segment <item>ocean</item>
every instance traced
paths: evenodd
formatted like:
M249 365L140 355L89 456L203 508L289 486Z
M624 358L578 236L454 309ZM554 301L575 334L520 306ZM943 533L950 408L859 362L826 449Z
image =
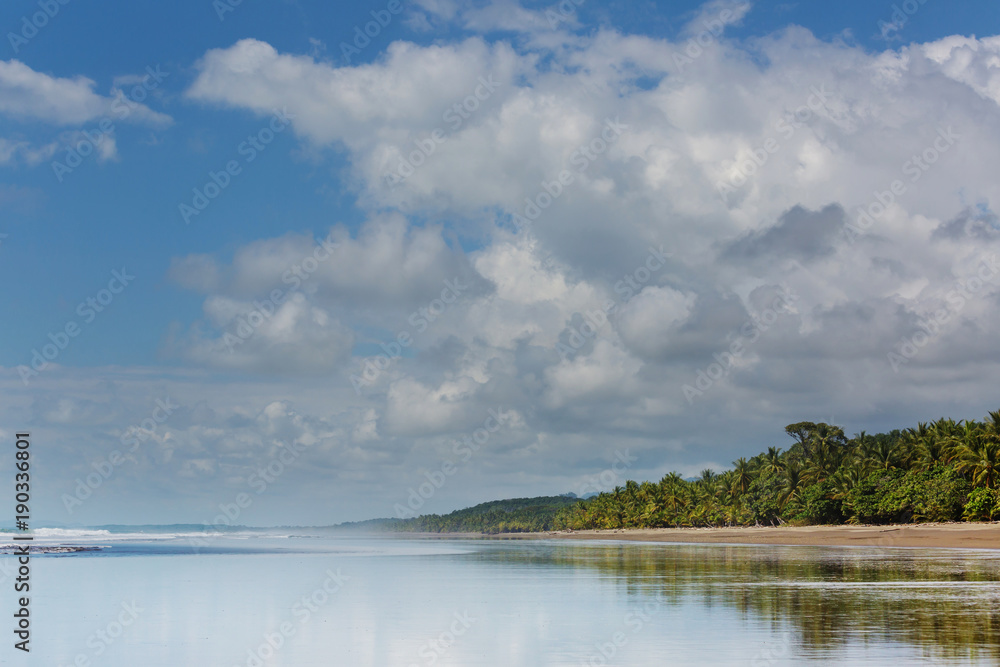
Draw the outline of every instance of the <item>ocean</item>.
M32 554L30 562L30 655L14 649L16 559L8 546L0 557L0 599L7 625L0 657L4 665L170 667L356 666L715 665L1000 665L1000 555L992 551L665 544L544 540L430 539L346 534L299 529L237 532L221 536L195 532L139 532L45 529L36 531L33 546L60 552Z

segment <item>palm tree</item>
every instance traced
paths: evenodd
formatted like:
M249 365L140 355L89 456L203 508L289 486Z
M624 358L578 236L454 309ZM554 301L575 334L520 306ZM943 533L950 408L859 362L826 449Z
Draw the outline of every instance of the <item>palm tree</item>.
M710 516L716 505L716 500L714 495L715 475L710 469L702 472L701 478L692 485L692 497L687 509L687 515L691 525L709 525Z
M954 436L954 440L951 444L953 448L953 458L956 459L960 456L961 451L965 445L974 445L979 435L989 429L986 424L972 420L968 420L961 423Z
M830 478L833 485L833 497L836 499L845 499L852 489L866 477L866 471L862 466L856 465L843 466Z
M796 498L803 484L802 467L796 462L791 462L785 466L784 474L784 487L782 495L779 499L779 503L781 507L785 506L789 500Z
M753 477L750 465L745 458L740 458L733 462L734 467L732 481L733 483L732 488L738 495L742 495L747 492L752 481Z
M959 472L969 475L974 486L984 486L991 489L996 488L1000 473L1000 434L989 432L978 434L973 443L964 443L960 450L958 468Z
M904 452L909 453L911 458L919 458L921 448L930 444L936 437L936 430L924 422L919 422L917 428L908 428L903 431L898 442L900 449L897 454Z
M661 499L664 505L669 511L672 523L677 524L683 509L687 504L688 495L687 484L679 474L675 473L671 473L662 478L659 484L661 491Z
M939 437L956 436L961 434L963 421L956 422L952 419L948 418L941 418L932 425L932 429Z
M834 470L838 467L848 441L841 428L824 423L812 424L804 433L800 434L806 475L811 481L822 481Z
M938 420L925 437L914 436L913 451L916 466L926 470L938 465L946 464L951 461L955 453L955 448L961 441L961 428L951 420Z
M818 423L809 440L813 449L820 447L833 450L847 444L847 439L842 428L824 423Z
M662 522L663 518L663 505L659 490L659 486L647 481L640 484L637 496L639 510L638 525L642 527L649 527Z
M778 474L784 469L785 465L781 457L782 449L774 447L769 447L767 452L764 456L763 472L771 472Z
M826 445L820 445L812 450L812 455L807 460L803 472L805 478L812 482L819 482L825 480L828 476L830 471L836 468L836 453Z
M875 449L878 440L864 431L862 431L854 437L854 444L849 465L850 469L857 472L861 476L867 475L872 470L873 466L872 462Z
M1000 410L996 411L990 411L988 414L990 421L986 422L985 426L992 432L996 434L1000 434Z
M671 472L666 475L661 479L660 484L662 486L674 486L683 484L685 481L679 473L675 472Z
M881 471L887 471L898 466L900 455L898 443L888 438L879 438L876 443L871 453L871 460Z

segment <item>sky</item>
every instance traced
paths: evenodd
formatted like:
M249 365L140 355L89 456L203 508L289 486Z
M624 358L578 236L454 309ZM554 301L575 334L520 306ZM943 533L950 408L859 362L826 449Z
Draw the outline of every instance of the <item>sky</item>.
M999 407L1000 247L1000 6L990 0L808 3L562 1L545 3L390 0L368 3L206 0L159 3L10 0L0 13L0 279L4 283L0 340L0 440L31 433L33 515L46 522L76 525L228 522L251 525L314 525L455 509L497 498L606 491L626 480L725 470L738 457L790 443L783 426L798 421L834 422L850 434L903 428L943 416L974 420ZM14 455L0 457L0 475L14 474Z

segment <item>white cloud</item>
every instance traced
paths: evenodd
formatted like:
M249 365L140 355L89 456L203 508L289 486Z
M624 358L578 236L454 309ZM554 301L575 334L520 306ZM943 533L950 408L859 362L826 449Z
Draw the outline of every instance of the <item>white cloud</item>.
M354 428L352 434L353 441L361 443L379 439L378 426L378 417L374 408L370 408L364 412L363 418Z
M630 427L650 428L661 416L689 410L680 388L729 344L760 309L749 296L780 286L797 294L796 309L753 341L740 368L713 390L721 402L763 385L783 397L804 354L816 365L883 364L887 353L974 251L995 241L987 227L978 227L981 238L934 239L937 230L975 201L997 201L997 152L981 148L1000 142L1000 125L991 100L994 41L961 39L874 54L839 41L823 42L799 27L742 44L719 34L689 62L676 59L686 44L599 30L592 35L567 37L542 65L531 50L475 39L426 47L397 42L375 64L339 68L250 39L206 54L189 95L195 99L264 114L287 105L300 138L313 148L340 146L350 159L363 206L464 221L486 239L469 257L468 269L493 288L464 299L415 344L416 359L399 360L376 391L397 430L449 428L458 415L441 387L501 387L543 421L577 402L591 407L582 419L606 424L630 414ZM332 296L349 305L337 320L356 329L401 322L418 301L407 291L449 256L436 230L412 230L398 217L369 226L362 238L382 239L397 251L383 255L374 241L350 240L343 273L322 273L307 298L319 305ZM580 314L619 298L613 287L651 245L666 245L676 256L574 358L562 360L555 349ZM490 72L502 72L503 84L440 143L412 175L390 189L384 177L442 122L442 114ZM272 276L293 253L274 240L239 251L227 275L238 276L222 292L250 289L252 276ZM862 238L850 244L842 229L896 180L906 183L906 191ZM510 234L503 215L521 211L566 169L574 175L526 232ZM729 25L744 19L746 3L707 5L694 15L682 41L718 20ZM950 126L957 137L917 179L905 163L934 145ZM838 371L796 393L825 406L844 386ZM591 159L579 160L614 116L628 129ZM399 252L405 234L426 234L427 260L409 264ZM439 4L428 8L439 20L454 20L467 9ZM886 375L868 395L872 405L901 379ZM842 341L843 331L863 331L873 325L864 347ZM371 316L393 302L397 313ZM726 181L734 190L724 199L718 189ZM361 283L371 286L361 302Z
M279 374L317 374L326 372L342 363L349 354L354 340L352 333L323 308L310 304L302 293L294 292L282 298L278 304L237 300L216 296L210 297L204 304L205 316L214 329L208 332L198 325L181 338L170 342L168 349L196 363L220 369Z
M510 81L518 61L511 49L502 44L491 47L478 39L470 39L457 45L422 48L406 42L393 42L380 62L352 67L337 68L305 56L280 54L268 43L245 38L229 48L209 50L199 64L199 75L186 94L193 100L246 108L265 115L284 107L295 116L293 124L296 132L323 146L340 142L350 146L370 146L373 139L428 123L441 123L449 100L460 101L472 93L479 84L478 77L491 73L502 81Z
M83 134L82 129L101 136L96 145L97 159L102 162L118 158L116 137L97 126L101 120L111 122L113 126L119 122L139 123L159 128L172 124L172 118L135 101L121 99L122 92L116 88L113 95L106 97L94 92L95 82L85 77L61 78L38 72L18 60L0 61L0 115L12 121L31 123L39 122L69 128L53 139L50 135L39 141L20 136L0 138L0 165L20 163L33 166L50 161L57 152L82 141L92 143L93 139ZM117 78L116 83L143 81L148 75ZM84 127L91 123L95 127Z
M50 159L58 150L61 146L60 142L53 142L43 145L34 145L30 142L22 139L7 139L0 137L0 165L12 163L20 160L29 166L33 166ZM111 137L110 145L114 146L114 141ZM105 146L110 142L102 142Z
M942 71L948 76L967 85L979 94L1000 104L1000 36L991 37L978 40L973 37L964 37L955 35L935 42L922 45L922 49L925 56L940 66Z
M691 36L703 35L702 42L712 37L719 38L727 26L739 24L752 8L752 4L746 0L713 0L702 5L685 27L685 34Z
M470 376L454 381L446 381L437 387L430 387L409 378L402 378L392 383L387 394L385 419L387 428L390 432L408 435L419 435L458 431L468 424L471 400L480 386Z
M37 120L61 126L79 126L105 116L115 118L115 98L102 96L94 92L95 82L80 75L72 79L55 77L33 70L19 60L0 61L0 114L19 120ZM130 102L129 113L123 116L131 121L160 126L171 123L170 117L135 102Z
M600 339L594 344L593 353L565 360L547 369L546 374L549 384L546 394L547 403L555 409L570 405L580 410L595 401L619 401L633 395L638 387L637 376L642 364L619 347L604 339Z
M222 339L271 288L289 289L285 274L313 254L318 239L298 232L248 243L232 253L178 257L170 272L176 283L205 295L203 320L174 338L172 350L198 365L246 374L196 393L206 406L156 451L172 474L234 476L280 438L313 442L315 473L330 473L354 492L383 498L413 483L414 470L439 467L452 438L482 422L488 408L513 409L523 420L478 454L474 470L494 472L491 490L454 478L463 499L524 489L525 469L539 470L531 493L565 491L544 486L568 469L591 473L606 451L625 441L643 458L635 477L732 459L780 440L782 424L803 419L839 421L850 431L896 428L943 414L942 395L958 405L954 418L980 418L992 405L1000 356L987 333L1000 327L1000 281L984 283L897 374L886 359L1000 246L995 210L1000 196L1000 124L996 84L997 39L956 37L879 53L793 27L745 42L719 36L688 63L675 58L703 22L730 5L702 7L679 42L601 30L560 36L558 46L470 39L424 46L397 41L370 65L338 67L252 39L206 53L187 96L200 102L262 115L287 106L297 136L309 151L341 150L367 221L356 234L333 228L334 249L250 338L229 352ZM413 345L359 396L350 383L375 344L402 331L413 333ZM737 364L692 403L682 391L738 340L745 345ZM419 333L409 319L457 275L469 290ZM439 127L447 136L408 178L389 188L385 176ZM566 359L558 350L587 315L612 302L619 310ZM48 400L41 411L56 429L103 418L99 410ZM501 84L454 128L444 118L492 74ZM508 218L544 193L549 199L528 229L513 232ZM465 6L423 2L432 20L465 21ZM865 208L877 213L881 198L889 204L854 241L843 232ZM673 254L662 268L640 277L650 245ZM523 16L514 5L501 5L490 25ZM611 142L600 135L615 116L628 127ZM795 295L794 307L774 311L774 299L783 289ZM563 169L573 176L558 192L554 185ZM73 372L57 368L60 383Z

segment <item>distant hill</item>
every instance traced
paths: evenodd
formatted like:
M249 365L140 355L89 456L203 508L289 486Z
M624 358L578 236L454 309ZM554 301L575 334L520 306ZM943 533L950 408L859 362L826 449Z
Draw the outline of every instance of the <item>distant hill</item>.
M469 508L462 509L443 515L429 514L410 519L378 519L340 524L337 528L348 529L370 529L397 532L427 532L446 533L475 532L489 534L508 532L540 532L552 529L554 517L562 509L575 505L580 499L571 493L567 495L509 499L486 502Z

